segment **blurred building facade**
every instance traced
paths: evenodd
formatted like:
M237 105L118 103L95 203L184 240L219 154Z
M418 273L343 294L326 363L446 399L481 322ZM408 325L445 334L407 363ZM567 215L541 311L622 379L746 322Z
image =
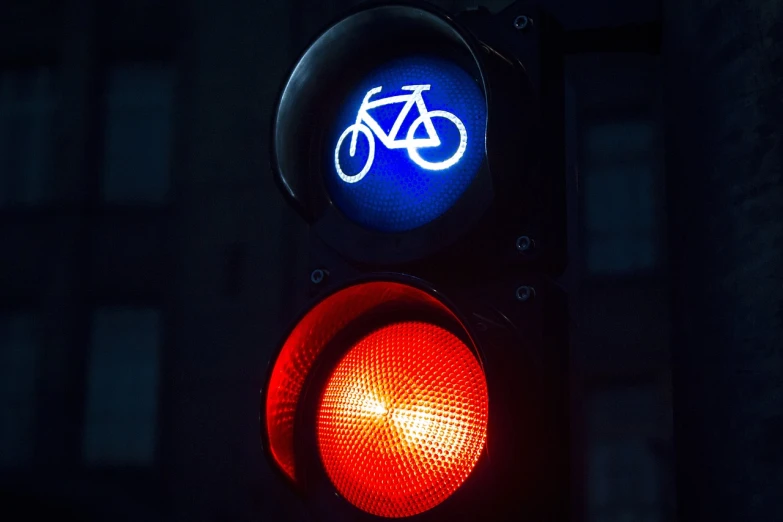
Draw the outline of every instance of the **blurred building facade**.
M292 59L323 26L351 1L234 2L229 8L213 2L110 2L32 0L11 3L0 19L0 421L0 481L119 519L241 520L302 518L290 492L271 475L258 444L258 395L269 355L288 319L285 287L303 282L302 227L281 201L269 176L267 145L272 103ZM671 448L668 396L668 288L658 59L649 55L580 55L569 59L571 173L579 182L571 278L575 314L574 337L575 429L586 520L602 522L671 520ZM569 29L658 19L658 3L550 1L550 7ZM440 2L449 9L466 8L471 2ZM495 11L509 2L481 2Z

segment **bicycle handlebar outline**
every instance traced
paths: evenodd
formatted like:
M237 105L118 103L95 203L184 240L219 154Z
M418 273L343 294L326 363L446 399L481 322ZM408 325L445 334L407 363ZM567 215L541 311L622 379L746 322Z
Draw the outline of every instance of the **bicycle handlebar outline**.
M395 95L380 99L369 101L372 96L382 91L382 86L371 89L367 92L357 114L356 124L364 124L370 129L387 149L429 148L439 146L441 141L430 118L425 116L430 112L426 106L422 94L425 90L430 90L431 85L410 85L401 87L402 90L412 91L411 94ZM414 103L419 110L428 138L397 139L397 135ZM396 103L405 103L387 135L374 118L369 114L369 110ZM356 144L358 136L358 127L352 133L349 153L352 158L355 154Z

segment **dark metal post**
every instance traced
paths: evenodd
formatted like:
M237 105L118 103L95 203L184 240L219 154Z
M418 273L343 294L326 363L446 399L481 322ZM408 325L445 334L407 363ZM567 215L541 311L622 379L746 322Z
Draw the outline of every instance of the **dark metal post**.
M673 313L673 377L674 427L679 521L690 522L715 520L738 521L783 521L783 178L783 1L665 0L663 45L667 101L667 154Z

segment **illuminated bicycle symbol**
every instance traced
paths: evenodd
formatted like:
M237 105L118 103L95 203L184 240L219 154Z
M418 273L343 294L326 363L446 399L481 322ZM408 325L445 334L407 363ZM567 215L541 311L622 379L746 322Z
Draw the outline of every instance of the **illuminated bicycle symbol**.
M467 131L462 122L452 113L441 110L428 111L421 93L430 89L431 85L408 85L401 88L405 91L411 91L410 94L396 95L370 101L370 97L382 91L382 87L376 87L367 92L357 114L356 122L346 128L338 140L335 150L335 165L339 178L348 183L356 183L365 177L371 168L375 157L375 136L388 149L406 149L411 160L420 167L429 170L444 170L456 164L467 149ZM460 137L460 143L455 153L447 159L439 162L430 162L420 156L419 149L439 147L442 143L433 124L433 118L445 118L457 127ZM346 174L340 163L340 148L346 137L351 136L349 153L351 158L355 156L358 136L361 132L368 141L368 152L364 167L356 174ZM387 135L373 117L369 114L368 110L395 103L405 103ZM415 104L420 114L412 123L405 138L398 138L401 126ZM427 134L427 138L414 138L415 134L420 125L424 125Z

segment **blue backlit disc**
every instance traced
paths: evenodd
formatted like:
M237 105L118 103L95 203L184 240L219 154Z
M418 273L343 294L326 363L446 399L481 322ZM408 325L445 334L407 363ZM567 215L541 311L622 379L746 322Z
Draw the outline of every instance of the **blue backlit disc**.
M486 114L486 105L484 95L476 80L454 63L434 57L410 57L389 62L370 73L352 90L340 108L327 145L327 167L326 184L333 201L347 217L367 228L384 232L402 232L422 226L434 220L453 206L472 182L484 161Z

